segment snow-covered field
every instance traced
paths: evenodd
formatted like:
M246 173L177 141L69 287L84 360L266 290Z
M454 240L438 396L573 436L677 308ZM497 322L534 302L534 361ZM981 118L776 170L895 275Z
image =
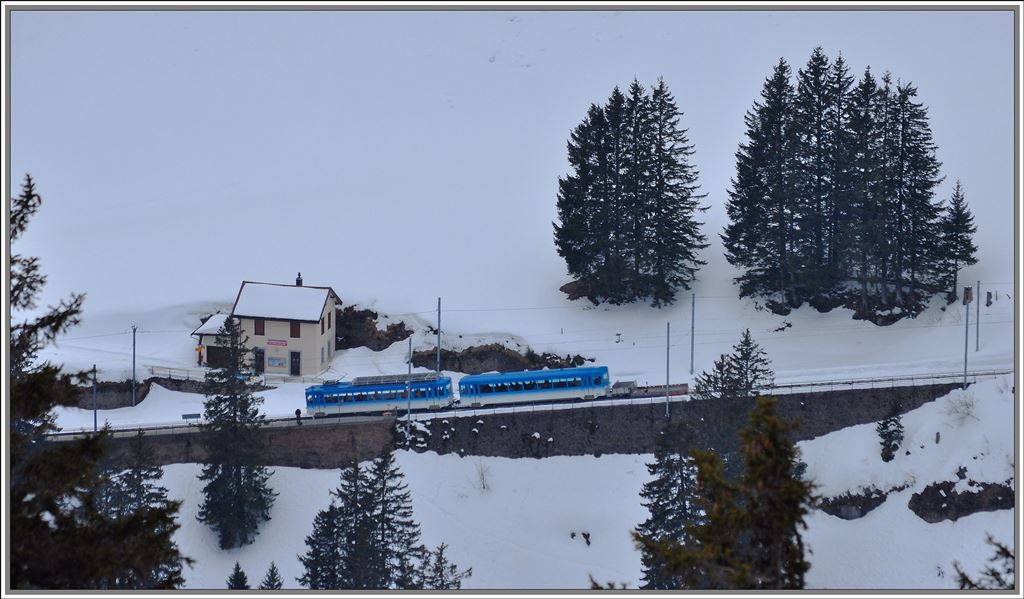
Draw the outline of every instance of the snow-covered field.
M881 463L874 425L853 426L800 444L810 477L819 484L818 492L830 496L871 486L886 489L898 485L910 485L861 519L847 521L817 511L810 516L805 536L812 565L807 583L814 588L954 588L952 561L959 560L969 573L978 571L991 552L985 543L986 532L1005 542L1012 542L1015 517L1012 510L974 514L953 522L925 523L906 507L911 494L936 481L955 480L957 467L966 465L968 478L981 482L1001 482L1013 476L1013 400L1010 376L954 392L905 415L906 449L888 464ZM652 455L616 455L523 459L467 457L400 451L397 458L412 493L415 518L421 523L423 541L429 545L449 543L452 560L474 569L467 588L588 588L588 574L599 580L639 584L641 562L628 533L647 516L638 498L641 487L650 478L645 467ZM261 577L273 559L288 585L295 587L302 568L297 559L316 512L328 504L328 491L338 486L339 471L276 467L270 484L280 493L269 521L252 546L221 552L213 533L194 519L202 496L197 464L165 466L164 483L173 497L184 500L177 541L184 552L197 560L196 568L186 573L189 588L220 588L237 559L252 579ZM974 399L973 414L962 418L955 408L965 396ZM940 444L933 443L936 430L942 434ZM590 533L591 545L585 543L581 533Z

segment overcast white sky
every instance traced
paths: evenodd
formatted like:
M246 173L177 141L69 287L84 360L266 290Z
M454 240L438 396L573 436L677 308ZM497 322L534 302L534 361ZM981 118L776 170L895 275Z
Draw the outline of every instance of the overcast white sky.
M960 177L979 226L982 263L965 276L999 282L1013 279L1013 21L1011 12L205 12L16 12L11 14L11 165L15 194L25 171L36 177L46 204L15 251L40 256L51 281L44 299L52 301L72 290L88 291L87 309L102 311L203 300L232 301L241 279L289 283L301 269L308 284L331 284L347 302L377 300L384 310L430 309L439 294L462 306L547 305L561 300L556 287L568 280L550 238L558 176L566 172L565 139L589 106L636 77L648 85L663 75L684 112L708 205L706 233L717 242L737 145L743 138L743 117L780 55L799 68L818 44L833 58L840 50L857 76L867 66L916 83L926 103L947 181L940 190L943 197Z

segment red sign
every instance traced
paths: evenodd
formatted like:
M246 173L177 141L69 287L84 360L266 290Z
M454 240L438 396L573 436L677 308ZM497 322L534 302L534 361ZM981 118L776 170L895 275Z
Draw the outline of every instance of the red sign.
M277 346L287 346L288 342L285 340L278 340L268 339L267 342L268 345Z

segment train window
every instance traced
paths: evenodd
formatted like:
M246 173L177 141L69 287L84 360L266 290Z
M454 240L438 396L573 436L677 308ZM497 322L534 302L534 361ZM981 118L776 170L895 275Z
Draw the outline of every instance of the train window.
M559 389L566 388L567 384L565 380L556 380L553 385L553 388Z
M541 389L551 389L552 385L551 381L544 380L546 381L540 381L538 384L538 388Z
M602 381L602 377L600 376L598 376L594 378L594 384L596 385L600 385Z
M575 387L580 387L581 385L581 381L579 378L575 378L570 380L570 386Z
M479 388L479 392L482 393L490 393L490 386L488 385L480 385Z

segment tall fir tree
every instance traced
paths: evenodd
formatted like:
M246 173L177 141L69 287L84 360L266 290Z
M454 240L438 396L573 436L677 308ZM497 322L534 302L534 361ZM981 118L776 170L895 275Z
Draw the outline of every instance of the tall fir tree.
M770 361L766 353L752 338L749 329L745 329L740 341L734 348L731 357L732 380L735 386L735 397L753 397L774 387L774 373L770 367Z
M233 569L226 582L228 590L246 590L250 589L248 582L247 576L240 566L239 562L236 561Z
M884 462L888 462L893 460L897 451L902 444L904 437L904 429L902 423L902 405L897 399L890 407L889 415L876 425L876 431L879 436L881 448L881 457Z
M688 131L680 127L681 113L664 80L659 78L657 85L653 88L650 102L653 125L652 198L646 222L651 223L645 242L650 247L651 265L650 285L644 291L649 294L655 307L672 304L678 289L689 289L700 267L707 263L699 258L699 252L710 245L700 228L703 223L696 221L697 213L706 210L699 203L707 194L698 194L698 173L691 161L695 149L688 139Z
M265 416L258 411L263 399L255 395L259 385L253 380L252 358L239 324L235 318L227 318L218 335L225 349L224 366L208 371L204 384L204 413L205 423L201 425L202 441L207 453L200 479L206 482L203 490L204 496L197 518L217 532L221 549L238 547L253 542L262 522L270 519L270 511L276 496L267 483L271 473L266 466L266 446L261 430L265 423Z
M102 512L98 495L104 481L99 469L106 452L106 432L54 445L46 441L46 435L57 430L53 408L77 403L78 391L72 382L82 374L63 372L60 366L37 360L40 351L79 322L84 296L76 293L30 319L17 320L37 306L37 299L46 281L37 258L12 253L10 260L10 325L9 365L10 402L8 523L9 527L9 584L11 589L104 589L122 587L121 581L144 581L145 588L171 589L183 584L181 565L192 561L182 556L171 538L179 526L175 520L180 502L143 507L114 519ZM20 195L10 200L10 243L17 242L43 203L32 178L26 174Z
M703 372L697 375L692 394L695 400L708 400L734 396L736 385L733 373L730 355L722 354L714 363L711 370Z
M806 529L805 517L814 498L812 484L801 479L794 470L799 456L790 436L793 426L775 414L777 400L759 397L748 426L741 433L741 453L744 459L744 470L738 481L728 479L717 456L710 452L694 451L701 504L707 515L705 522L687 530L690 539L686 544L659 541L636 535L638 543L664 560L667 575L684 575L686 588L713 589L802 589L809 565L805 558L801 530Z
M860 289L858 310L861 314L868 311L876 282L880 280L880 266L887 259L883 252L885 246L883 176L881 110L879 89L870 69L866 69L861 79L852 93L849 104L850 133L847 156L849 164L849 207L851 223L851 275L857 280Z
M977 260L976 256L977 248L973 242L973 236L977 229L974 223L972 214L967 206L962 187L961 182L957 180L949 203L946 207L942 219L941 225L945 267L948 276L952 281L950 296L950 302L958 300L958 274L961 267L976 264Z
M832 106L829 112L829 136L832 148L831 165L831 194L826 203L827 240L826 255L826 284L831 294L835 293L835 287L848 278L851 271L851 243L853 238L854 220L852 202L851 180L854 176L851 153L852 145L851 104L853 100L853 78L841 53L831 65L828 76Z
M688 530L703 523L705 515L698 505L698 496L696 492L696 469L693 460L667 442L661 442L656 449L653 462L647 465L648 472L653 478L643 486L640 495L650 516L636 528L636 532L646 538L678 543L684 545L689 543ZM646 590L681 589L686 577L680 574L670 575L665 572L665 564L660 556L641 546L642 582L641 588Z
M283 582L275 563L272 561L265 575L260 584L259 589L262 590L281 590L283 586Z
M787 62L780 58L771 76L764 83L760 99L745 116L747 141L741 145L736 155L737 169L726 207L730 220L722 236L728 262L744 270L738 280L741 297L778 294L778 302L795 308L801 304L796 277L798 263L796 218L798 209L796 188L798 170L796 129L793 124L795 95L790 79L791 70Z
M698 252L708 246L694 215L700 210L696 168L691 164L693 147L679 123L681 114L665 82L660 79L651 94L635 79L625 95L616 87L603 106L592 105L584 121L572 132L568 145L568 157L572 173L560 179L557 202L558 222L553 223L557 252L565 259L568 272L591 300L621 304L648 297L656 307L672 303L678 288L687 288L702 264Z
M369 477L373 502L369 512L373 528L371 544L373 557L374 588L413 589L417 584L417 573L423 558L423 549L419 543L419 525L413 520L411 495L404 482L404 477L397 465L392 451L386 451L376 458L370 466Z
M343 573L345 555L341 527L342 523L338 516L339 508L332 499L331 504L314 517L312 533L305 538L307 552L297 557L305 570L297 580L301 584L312 590L325 590L349 588Z
M834 162L836 152L833 134L834 90L830 78L831 64L821 47L816 47L813 52L806 67L798 71L796 93L793 109L795 160L799 166L794 171L793 188L798 199L796 214L796 250L799 255L798 264L800 284L805 294L812 296L827 290L829 276L827 251L830 244L832 202L834 198L833 187Z

